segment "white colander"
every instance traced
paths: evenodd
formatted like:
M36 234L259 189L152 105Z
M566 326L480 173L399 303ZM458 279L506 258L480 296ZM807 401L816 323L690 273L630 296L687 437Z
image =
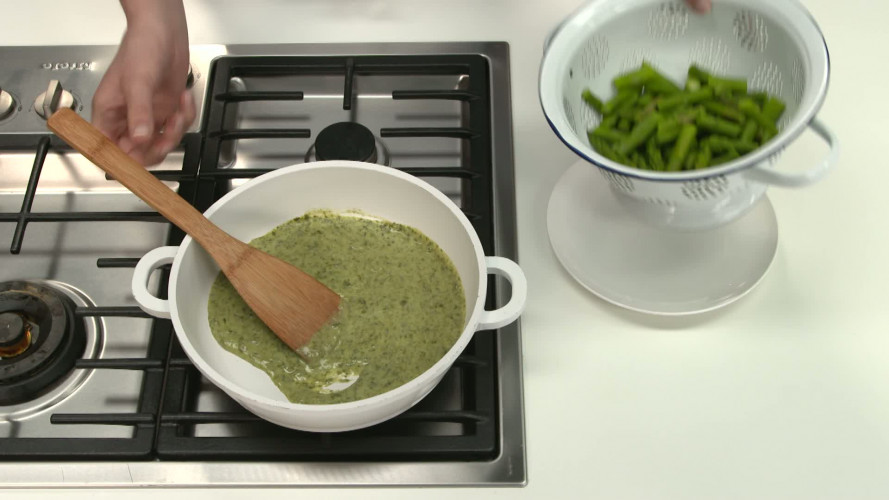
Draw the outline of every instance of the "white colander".
M819 179L835 164L838 154L837 139L815 116L825 98L829 73L829 61L826 43L814 19L797 0L714 0L710 14L696 14L681 1L645 0L594 0L581 7L558 27L547 42L541 66L539 88L543 110L554 131L565 144L584 159L599 167L625 205L649 220L665 226L689 229L714 227L744 214L765 192L767 185L804 186ZM639 67L644 59L681 86L691 63L720 75L747 78L751 91L763 90L782 99L788 105L779 123L780 134L754 152L715 168L678 172L647 171L621 165L597 153L588 143L587 130L596 126L600 118L580 97L585 87L604 100L615 94L610 81L617 75ZM806 172L792 173L778 171L780 151L809 126L831 146L826 159Z

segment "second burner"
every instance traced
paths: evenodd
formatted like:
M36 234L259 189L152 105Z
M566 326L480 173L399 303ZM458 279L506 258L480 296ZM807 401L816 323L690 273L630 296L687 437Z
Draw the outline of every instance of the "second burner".
M388 153L384 146L367 127L355 122L338 122L325 127L318 135L315 142L306 155L306 161L342 160L357 161L389 165Z

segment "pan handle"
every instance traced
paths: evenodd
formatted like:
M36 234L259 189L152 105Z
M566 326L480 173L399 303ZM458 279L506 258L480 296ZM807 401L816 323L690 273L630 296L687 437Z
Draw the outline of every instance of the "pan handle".
M142 310L155 317L170 319L171 315L169 301L157 297L150 292L147 287L149 279L153 271L167 264L172 263L179 249L178 245L177 246L160 247L150 251L141 258L135 267L132 282L132 291L135 299Z
M524 310L527 298L527 281L523 271L514 261L501 257L484 257L488 274L494 274L504 277L510 282L512 289L511 296L508 302L500 308L493 310L482 311L476 331L496 329L511 323L517 319Z

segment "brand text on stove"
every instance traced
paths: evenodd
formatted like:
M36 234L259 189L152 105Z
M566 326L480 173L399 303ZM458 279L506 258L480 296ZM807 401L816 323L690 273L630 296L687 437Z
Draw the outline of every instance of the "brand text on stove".
M90 61L88 62L44 62L41 66L43 70L60 71L64 70L75 71L83 71L94 70L95 62Z

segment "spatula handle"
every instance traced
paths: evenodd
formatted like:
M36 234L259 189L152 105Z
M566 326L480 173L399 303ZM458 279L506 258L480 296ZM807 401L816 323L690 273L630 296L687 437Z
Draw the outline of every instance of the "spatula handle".
M48 120L48 127L61 138L131 191L171 222L190 235L205 248L214 248L213 242L227 236L208 220L196 209L176 193L151 174L140 164L122 150L97 129L72 110L65 108L54 113Z

